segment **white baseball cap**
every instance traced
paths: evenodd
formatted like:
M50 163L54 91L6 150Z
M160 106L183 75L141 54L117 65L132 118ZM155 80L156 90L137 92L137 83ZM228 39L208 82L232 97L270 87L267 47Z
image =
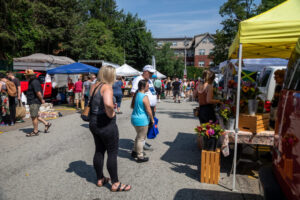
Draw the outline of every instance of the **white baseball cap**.
M149 71L150 73L154 73L156 71L153 66L149 65L145 65L147 66L144 66L143 71Z

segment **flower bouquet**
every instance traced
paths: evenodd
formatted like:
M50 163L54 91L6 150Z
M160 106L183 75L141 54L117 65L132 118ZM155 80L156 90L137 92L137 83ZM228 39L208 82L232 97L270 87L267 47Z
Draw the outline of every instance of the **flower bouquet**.
M221 117L220 120L221 121L223 122L223 126L224 128L226 124L226 129L231 130L235 129L234 128L235 118L235 114L236 108L231 100L227 100L223 102L225 103L221 105L219 109L219 116Z
M242 85L241 98L248 102L248 111L250 115L255 115L257 109L257 105L258 103L256 99L259 94L261 94L261 93L255 83L254 83L247 81L242 81Z
M202 149L206 150L215 151L217 144L218 139L224 132L224 131L218 123L213 123L211 120L210 122L201 124L201 125L196 127L195 130L195 132L199 135L197 136L202 136L204 141L204 148Z

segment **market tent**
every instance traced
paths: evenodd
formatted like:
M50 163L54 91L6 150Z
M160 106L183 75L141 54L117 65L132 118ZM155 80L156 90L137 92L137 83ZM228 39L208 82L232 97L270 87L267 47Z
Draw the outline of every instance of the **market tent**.
M32 69L38 71L46 71L62 65L66 65L68 64L75 63L75 61L70 58L64 56L60 56L48 55L40 53L36 53L29 56L22 57L18 58L13 58L13 66L14 70L21 70Z
M132 67L126 64L123 64L122 66L116 69L116 75L119 76L126 76L124 77L132 76L136 76L140 75L140 72Z
M235 141L234 159L233 178L233 190L236 190L236 171L237 149L237 142L238 136L240 100L241 82L242 58L289 58L297 42L300 35L300 0L288 0L283 3L261 14L247 20L240 22L238 32L229 50L229 58L238 58L238 80L236 110L236 120Z
M244 59L242 60L243 64L242 70L253 71L260 71L262 70L264 66L287 66L288 62L288 60L287 59L275 58L261 58L257 59ZM222 70L225 66L231 62L231 63L236 64L238 63L238 59L232 59L228 61L225 61L219 64L219 70ZM237 65L235 65L236 67L237 69Z
M155 72L155 73L158 79L165 79L167 77L158 71Z
M243 58L289 58L291 53L294 48L297 41L300 35L300 0L288 0L283 3L261 14L244 21L240 22L238 32L229 50L229 58L237 58L238 54L239 45L242 44L243 48Z
M47 71L47 74L75 74L92 73L98 73L99 69L92 66L81 63L72 63L74 64L64 65Z

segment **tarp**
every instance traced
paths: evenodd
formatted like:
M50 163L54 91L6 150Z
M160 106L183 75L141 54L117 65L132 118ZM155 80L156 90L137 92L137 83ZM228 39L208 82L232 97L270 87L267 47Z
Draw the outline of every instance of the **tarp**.
M155 72L155 73L158 79L165 79L167 77L158 71Z
M48 55L40 53L36 53L29 56L17 58L13 58L13 64L14 70L21 70L32 69L38 71L46 71L62 65L66 65L68 64L75 63L75 61L70 58L64 56L60 56Z
M76 74L93 73L98 73L99 69L95 67L81 63L72 63L74 64L64 65L47 71L47 74Z
M243 59L243 65L242 70L253 71L251 72L258 71L262 71L264 66L287 66L288 62L288 60L287 59L275 58L265 58L261 59ZM238 59L232 59L228 61L225 61L219 64L219 70L221 70L230 62L235 65L236 69L238 69L237 62L238 64Z
M244 21L240 22L238 32L229 50L229 58L237 58L238 54L239 44L243 44L243 58L284 58L288 59L290 57L291 53L295 46L300 35L300 0L288 0L283 3L261 14Z
M124 77L132 76L136 76L140 75L140 72L127 64L123 64L122 66L116 69L116 75L119 76L126 76Z

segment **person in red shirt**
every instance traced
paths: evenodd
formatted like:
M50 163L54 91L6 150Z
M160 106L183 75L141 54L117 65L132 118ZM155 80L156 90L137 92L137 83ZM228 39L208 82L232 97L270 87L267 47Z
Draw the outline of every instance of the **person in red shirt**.
M74 91L75 97L76 109L79 109L79 105L81 105L81 102L83 97L82 93L83 89L82 78L81 75L78 79L78 80L75 84Z
M74 103L74 84L71 78L68 78L68 92L67 94L69 98L69 106L72 106Z

